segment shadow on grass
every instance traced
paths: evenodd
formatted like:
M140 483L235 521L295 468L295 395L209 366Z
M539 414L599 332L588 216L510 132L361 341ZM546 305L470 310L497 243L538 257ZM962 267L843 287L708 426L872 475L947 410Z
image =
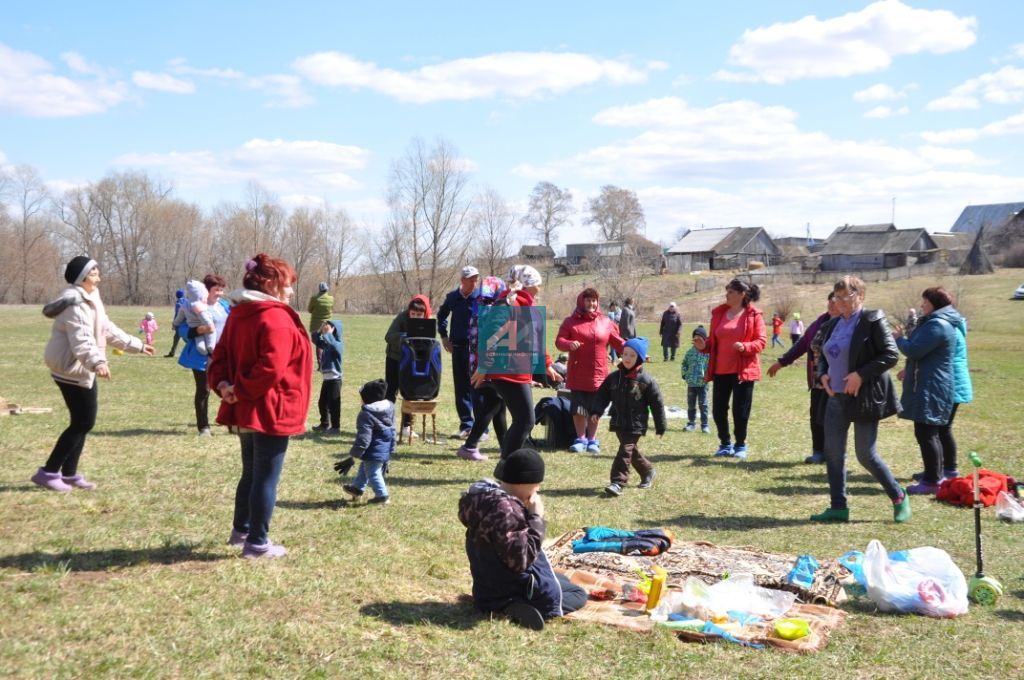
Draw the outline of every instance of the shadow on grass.
M738 460L732 457L719 457L709 455L705 456L693 456L693 467L713 467L734 466L741 470L753 472L775 469L787 469L804 464L799 461L775 461L754 459Z
M336 498L317 501L310 500L306 501L286 500L277 500L275 507L300 510L339 510L349 506L350 502L346 499L342 498Z
M186 562L209 562L229 558L227 555L197 551L193 545L185 544L176 544L164 547L143 549L112 549L77 552L67 551L52 553L37 551L0 557L0 568L17 569L28 572L34 572L41 569L63 566L69 571L99 571L150 564L167 565Z
M1015 610L998 610L993 613L997 617L1004 620L1017 623L1024 623L1024 612Z
M817 495L826 495L830 492L827 482L817 486L781 486L757 488L755 492L773 495L786 496ZM880 487L874 486L851 486L847 485L847 495L852 496L867 496L883 493Z
M355 436L354 432L342 429L338 434L329 435L318 432L308 431L300 435L293 436L292 439L299 440L309 440L327 443L335 443L349 447Z
M543 496L558 497L569 497L590 498L606 496L600 489L589 487L579 487L575 488L546 488L541 491Z
M733 516L681 515L676 517L659 520L638 520L636 524L652 527L659 527L672 525L710 531L731 531L768 529L799 526L815 526L806 517L782 518L762 516Z
M0 484L0 493L26 491L30 491L40 488L32 484Z
M772 477L772 479L782 481L805 481L818 482L825 481L827 486L827 474L824 466L820 466L820 471L801 475L777 475ZM867 473L862 473L852 474L848 473L847 478L847 483L864 483L871 484L875 483L874 477Z
M132 428L121 430L106 430L98 429L92 431L91 435L97 436L118 437L125 437L148 436L159 435L164 436L197 435L197 431L193 428L183 429L149 428Z
M358 610L363 615L381 619L395 625L405 626L412 625L430 625L443 626L457 630L468 630L474 628L483 620L482 616L468 600L464 602L378 602L365 605Z

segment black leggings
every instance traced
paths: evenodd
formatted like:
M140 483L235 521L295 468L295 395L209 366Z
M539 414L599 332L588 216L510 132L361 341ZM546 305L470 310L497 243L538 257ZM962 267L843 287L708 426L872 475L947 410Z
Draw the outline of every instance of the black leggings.
M386 399L396 404L399 386L399 374L400 364L399 360L386 357L385 363ZM401 419L401 427L411 426L413 418L412 414L402 414Z
M511 423L501 442L501 457L505 458L512 452L524 447L535 423L535 414L530 383L519 383L496 379L489 382L510 412L511 418ZM485 415L495 417L488 411Z
M492 383L485 381L475 391L477 395L479 412L476 416L473 425L464 445L468 448L476 448L484 432L493 423L495 433L499 446L503 443L508 429L505 411L505 403L498 394Z
M53 473L60 471L63 476L70 477L75 475L87 434L95 425L98 408L98 386L94 379L93 387L87 388L56 381L70 414L70 424L61 434L43 468L46 472Z
M340 425L341 395L342 380L339 378L335 379L325 379L322 384L318 404L320 423L334 429L338 429Z
M209 428L208 410L209 396L210 391L207 382L207 376L205 371L192 369L193 376L195 381L195 386L194 405L196 417L197 428L200 432Z
M712 411L720 442L724 444L730 443L729 422L729 403L732 398L732 411L735 440L735 445L746 445L747 427L752 405L754 382L750 381L740 381L737 374L725 374L713 376L713 396Z
M924 481L936 483L942 479L944 471L957 470L957 446L952 434L952 425L958 405L954 405L949 421L944 425L932 425L915 422L914 427L915 436L919 445L924 466Z

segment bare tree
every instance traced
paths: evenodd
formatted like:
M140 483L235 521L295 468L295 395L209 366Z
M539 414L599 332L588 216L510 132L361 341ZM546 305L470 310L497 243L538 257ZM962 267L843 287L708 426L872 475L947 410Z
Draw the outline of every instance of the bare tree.
M13 219L8 219L12 237L4 246L10 249L10 264L14 266L5 275L18 282L18 299L23 304L30 302L30 287L34 287L30 282L35 279L44 258L53 253L47 238L52 228L44 211L48 206L50 199L46 185L35 169L24 164L15 168L8 182L7 192L12 198L18 213Z
M488 274L494 275L501 271L507 261L515 251L516 241L513 235L513 226L516 222L516 215L501 195L494 188L487 187L477 198L476 218L479 247L476 253L476 259L484 264Z
M527 226L545 246L551 247L557 240L557 229L568 222L575 211L572 201L572 193L567 189L562 189L550 182L542 181L536 185L531 193L527 213L521 217L522 223Z
M275 252L280 244L280 234L285 222L285 211L280 205L276 197L258 182L250 181L246 188L246 202L244 208L247 217L245 241L251 244L252 254L263 252Z
M95 195L92 187L87 185L73 188L66 191L56 205L57 214L63 225L61 236L66 244L66 248L78 254L87 253L98 261L103 261L105 249L103 224L99 210L93 201Z
M306 207L299 207L294 210L286 221L281 241L282 245L281 256L291 264L297 274L298 280L295 285L295 291L292 301L292 305L302 306L300 301L304 300L303 294L307 288L306 275L315 273L310 271L310 266L318 262L323 248L321 236L326 217L323 210Z
M626 242L620 255L601 257L591 265L596 273L604 299L621 301L629 297L637 299L643 281L656 274L649 260L631 242Z
M325 218L322 222L320 238L323 244L321 253L322 265L329 283L335 288L354 271L364 252L364 239L349 215L343 208L329 208L325 208Z
M624 239L627 235L641 233L645 228L646 224L643 209L635 192L610 185L605 185L598 196L589 199L587 206L588 213L585 223L598 225L601 237L606 241L615 241Z
M440 138L429 150L421 139L415 139L402 157L394 161L391 168L387 197L390 213L376 248L375 267L397 272L407 295L422 293L433 299L440 295L451 279L454 267L463 259L470 246L471 236L470 202L465 195L468 176L454 146Z
M142 295L150 303L157 301L164 302L171 300L173 291L189 278L200 278L207 272L202 269L208 245L208 236L200 209L195 205L172 199L163 202L153 208L153 227L150 239L150 247L155 256L151 258L148 274Z

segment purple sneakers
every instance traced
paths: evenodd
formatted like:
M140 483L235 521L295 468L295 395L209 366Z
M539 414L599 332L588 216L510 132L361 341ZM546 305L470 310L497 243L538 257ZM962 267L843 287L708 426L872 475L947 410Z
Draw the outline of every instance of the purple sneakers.
M287 550L282 546L271 543L269 540L265 544L259 545L250 544L247 540L243 543L242 557L250 559L269 558L276 558L286 556Z
M96 484L85 479L83 475L79 474L71 476L64 476L61 478L64 483L70 486L87 490L94 490L97 486Z
M483 461L488 459L488 456L480 453L479 448L469 448L463 445L457 450L457 456L462 459L472 461Z
M923 480L915 484L909 485L906 489L907 493L911 495L932 495L936 494L940 487L940 484L927 482Z
M69 492L73 487L63 481L59 472L50 473L45 471L43 468L39 468L36 473L32 475L31 480L35 484L45 489L61 492Z
M239 532L233 528L229 537L227 544L230 546L239 547L244 545L248 536L248 532Z

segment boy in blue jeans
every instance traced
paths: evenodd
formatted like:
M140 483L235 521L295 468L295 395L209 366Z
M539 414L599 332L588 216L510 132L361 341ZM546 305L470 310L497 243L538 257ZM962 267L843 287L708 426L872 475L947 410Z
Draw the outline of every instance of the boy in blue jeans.
M350 452L350 456L360 461L359 469L352 484L343 485L344 491L352 496L352 500L356 502L363 494L368 483L375 495L368 503L385 504L389 503L389 496L384 479L383 470L395 449L396 437L394 425L394 404L386 398L387 383L383 380L379 379L364 384L359 393L363 404L356 421L356 437Z
M694 431L696 426L696 406L699 401L701 420L701 433L709 433L706 374L709 359L709 355L700 352L695 346L691 346L684 357L681 366L681 375L687 385L688 422L684 429L687 433ZM691 338L700 337L707 340L707 332L703 326L699 325L694 329Z

